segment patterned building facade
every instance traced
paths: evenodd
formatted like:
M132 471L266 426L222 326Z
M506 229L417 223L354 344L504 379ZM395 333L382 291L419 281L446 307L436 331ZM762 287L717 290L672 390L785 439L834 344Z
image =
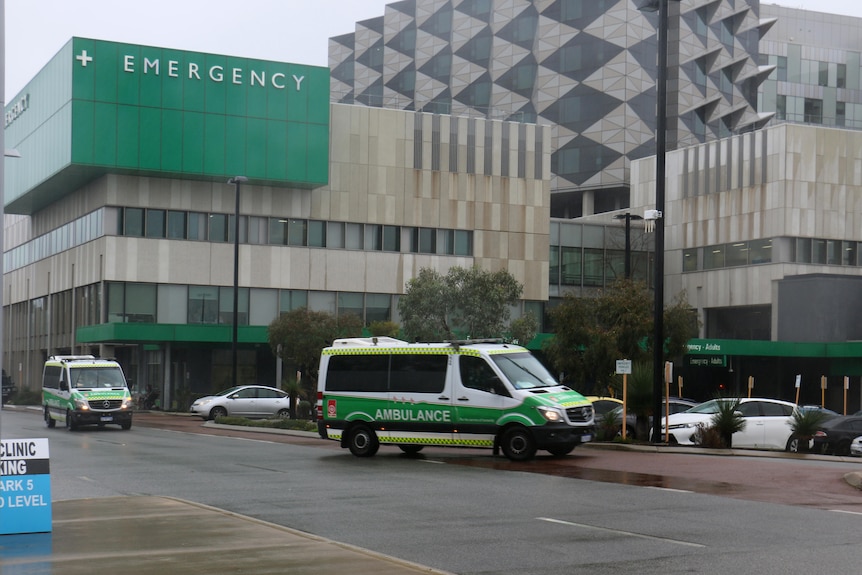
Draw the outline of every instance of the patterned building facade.
M329 39L332 98L337 101L446 114L502 118L553 125L552 156L552 216L570 218L629 206L629 162L655 153L656 14L639 9L651 3L640 0L405 0L387 5L383 16L356 23L355 31ZM673 148L759 127L770 118L756 112L758 86L772 69L758 64L758 44L769 26L761 26L758 0L685 0L670 3L668 145Z

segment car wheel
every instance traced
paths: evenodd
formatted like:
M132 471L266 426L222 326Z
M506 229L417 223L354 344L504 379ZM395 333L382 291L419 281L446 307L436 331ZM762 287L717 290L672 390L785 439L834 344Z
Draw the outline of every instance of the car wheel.
M419 453L423 449L424 445L414 445L401 445L397 446L406 454L413 455Z
M130 420L129 422L121 424L121 429L124 430L130 430L132 426L132 424Z
M210 412L209 419L214 420L219 417L226 417L228 414L226 408L219 406L213 408Z
M66 413L65 424L67 431L76 431L78 426L73 422L72 414L70 410L67 409Z
M799 453L799 445L800 439L795 437L791 437L788 441L786 447L786 451L793 453Z
M547 449L548 452L557 457L561 457L567 455L572 452L575 448L577 444L565 444L567 445L554 446Z
M49 409L47 405L44 408L44 417L45 423L48 428L54 428L56 425L56 421L51 417Z
M512 461L526 461L534 457L537 449L536 445L531 433L524 427L517 426L507 429L503 434L501 440L501 448L505 456Z
M278 418L285 419L289 419L290 417L290 413L289 409L281 409L276 414Z
M368 426L364 424L357 424L350 430L348 438L348 447L351 453L358 457L371 457L376 454L379 448L379 442L373 430Z

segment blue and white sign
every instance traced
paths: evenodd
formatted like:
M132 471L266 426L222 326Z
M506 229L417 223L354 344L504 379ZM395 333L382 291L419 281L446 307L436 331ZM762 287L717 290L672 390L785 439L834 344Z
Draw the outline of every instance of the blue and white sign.
M48 438L39 439L22 439L0 440L0 535L50 532L52 528L52 517Z

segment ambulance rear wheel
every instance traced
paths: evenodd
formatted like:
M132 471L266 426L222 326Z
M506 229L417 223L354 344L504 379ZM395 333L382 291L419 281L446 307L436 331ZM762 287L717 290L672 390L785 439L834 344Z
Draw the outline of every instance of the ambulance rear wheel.
M44 418L47 428L55 428L56 422L51 416L47 404L44 408Z
M373 430L368 425L360 424L353 427L349 433L348 442L348 447L351 453L358 457L370 457L376 454L379 448L379 442Z
M399 445L398 447L405 453L411 455L417 454L422 450L424 446L418 445L406 444L408 445Z
M532 459L535 455L537 448L531 433L525 427L511 427L503 433L500 443L503 454L509 459L513 461L526 461Z

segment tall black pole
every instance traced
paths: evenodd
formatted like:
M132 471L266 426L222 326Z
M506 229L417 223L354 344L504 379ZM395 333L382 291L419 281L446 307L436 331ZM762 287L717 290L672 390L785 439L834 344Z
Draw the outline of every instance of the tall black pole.
M232 376L231 378L232 386L238 386L238 298L239 237L239 231L241 183L248 181L246 177L242 176L237 176L230 179L227 184L235 184L235 208L234 231L234 258L233 281L233 310L232 333Z
M664 344L663 330L664 282L664 223L666 138L667 102L668 29L668 0L659 0L658 42L657 99L656 149L656 203L655 208L658 212L658 217L655 221L654 320L653 355L653 443L665 442L661 431L661 411L663 392L664 362L663 350Z
M625 264L624 271L626 280L631 279L631 242L630 238L631 226L631 214L627 213L625 215Z

